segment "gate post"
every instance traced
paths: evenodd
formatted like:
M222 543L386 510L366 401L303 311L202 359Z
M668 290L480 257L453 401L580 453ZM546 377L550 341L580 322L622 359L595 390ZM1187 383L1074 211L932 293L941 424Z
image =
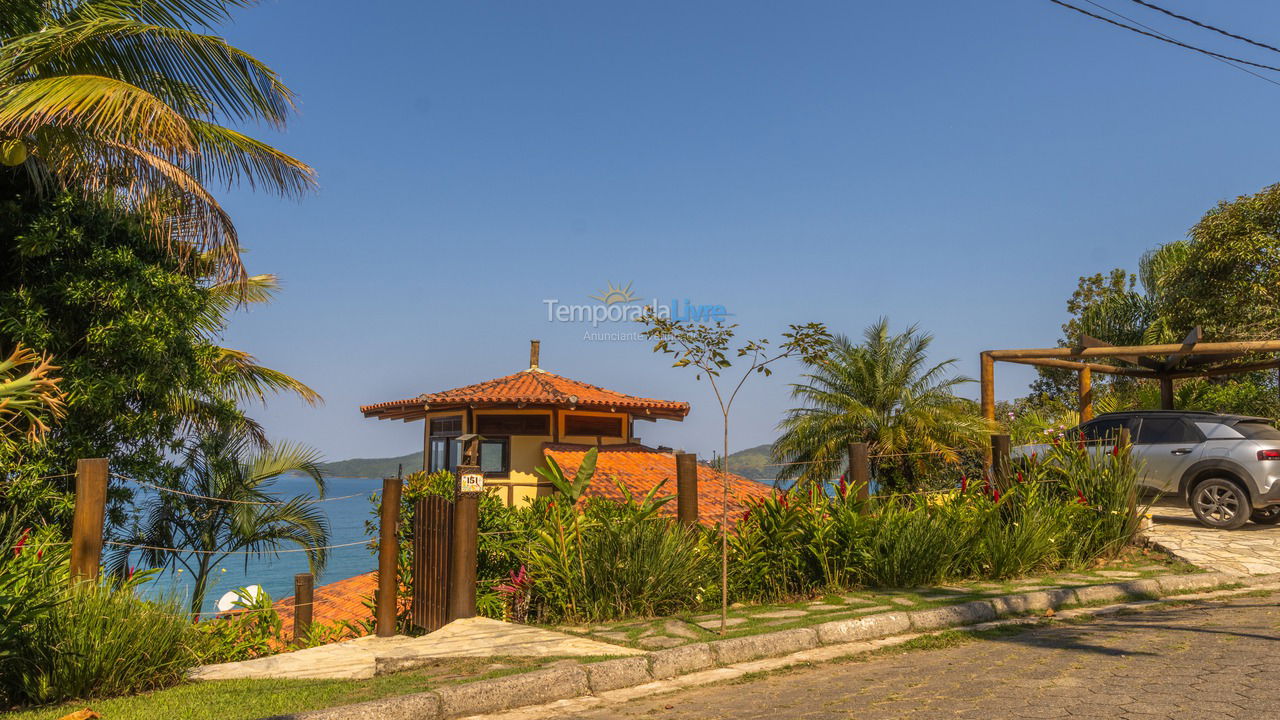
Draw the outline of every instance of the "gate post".
M103 528L108 479L108 460L104 458L78 459L76 477L76 496L73 520L70 568L70 575L73 583L79 580L95 580L99 574L103 541Z
M870 468L869 445L864 442L851 442L848 447L848 478L857 495L857 500L866 501L870 496Z
M395 635L396 625L396 610L398 590L398 544L397 529L401 497L402 482L400 478L384 478L380 519L379 582L376 600L376 636L381 637L389 637Z
M1011 441L1009 434L992 434L991 439L992 469L994 486L1002 492L1006 491L1012 483Z
M679 452L675 453L677 484L677 515L680 524L691 525L698 523L699 508L697 466L696 455L689 453Z
M300 573L295 575L294 615L293 626L293 634L295 643L300 643L308 637L310 633L313 617L314 595L314 576L310 573Z
M479 449L481 437L475 433L457 438L463 445L463 462L457 466L458 478L454 510L453 533L450 564L448 620L472 617L476 616L476 589L478 526L478 503L480 494L484 492L484 477L480 467Z

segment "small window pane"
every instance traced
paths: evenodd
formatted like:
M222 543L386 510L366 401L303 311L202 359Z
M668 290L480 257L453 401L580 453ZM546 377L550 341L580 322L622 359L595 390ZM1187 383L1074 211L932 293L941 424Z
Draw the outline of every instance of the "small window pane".
M1179 418L1155 417L1144 417L1141 422L1136 440L1136 444L1178 444L1197 443L1199 439L1194 430Z
M507 471L506 462L506 441L485 440L480 443L480 470L485 473L501 473Z
M510 415L480 415L476 417L477 433L481 435L523 435L550 436L550 420L549 415L532 414L512 414Z
M1279 430L1267 423L1255 421L1246 421L1235 424L1235 429L1245 437L1252 439L1263 440L1280 440L1280 430Z
M461 416L448 416L450 417L435 418L430 420L430 435L434 436L439 435L456 435L461 434Z
M448 459L447 454L448 446L445 438L431 438L430 443L430 464L429 471L434 472L448 468Z
M1244 437L1241 433L1234 428L1223 423L1213 422L1195 422L1195 426L1204 434L1207 439L1240 439Z
M1095 441L1100 441L1113 440L1118 436L1120 428L1126 425L1126 421L1122 419L1103 419L1084 424L1079 429L1084 436L1086 440Z

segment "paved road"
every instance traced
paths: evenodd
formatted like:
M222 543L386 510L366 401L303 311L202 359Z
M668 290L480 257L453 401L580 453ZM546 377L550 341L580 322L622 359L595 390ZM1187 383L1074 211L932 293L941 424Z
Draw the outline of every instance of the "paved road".
M829 664L764 676L748 682L707 687L595 709L572 717L583 719L624 718L707 720L718 718L796 718L878 720L893 718L1098 718L1152 720L1156 718L1221 719L1276 717L1280 710L1280 594L1097 620L1089 624L1051 626L1000 639L980 641L940 650L922 650L860 662Z

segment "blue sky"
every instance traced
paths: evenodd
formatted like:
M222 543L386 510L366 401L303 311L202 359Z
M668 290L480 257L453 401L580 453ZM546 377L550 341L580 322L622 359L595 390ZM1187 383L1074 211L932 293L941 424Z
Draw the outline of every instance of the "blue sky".
M421 425L363 420L356 407L496 377L526 367L528 339L541 338L546 369L625 392L692 402L686 422L639 426L643 440L709 453L718 446L719 419L710 390L639 342L584 342L582 325L547 322L544 298L586 304L609 283L630 284L641 297L725 305L748 335L775 336L790 322L820 321L853 335L884 314L899 328L914 322L936 335L935 358L958 358L957 371L975 377L981 349L1053 345L1078 276L1135 264L1144 249L1178 238L1212 204L1280 180L1280 147L1274 140L1280 88L1198 55L1101 24L1042 0L878 2L428 2L277 0L239 13L224 34L277 69L301 97L300 115L282 135L259 133L318 168L321 190L298 204L238 190L223 195L240 228L251 270L281 275L285 288L276 303L236 317L226 341L314 385L328 401L318 410L282 397L256 413L275 437L308 442L332 458L397 454L420 449ZM752 379L736 405L731 449L771 441L799 368L786 364L770 379ZM1280 5L1162 0L1170 8L1280 45ZM1097 2L1188 41L1273 64L1280 56L1225 40L1120 0ZM1001 364L997 397L1022 395L1032 374Z

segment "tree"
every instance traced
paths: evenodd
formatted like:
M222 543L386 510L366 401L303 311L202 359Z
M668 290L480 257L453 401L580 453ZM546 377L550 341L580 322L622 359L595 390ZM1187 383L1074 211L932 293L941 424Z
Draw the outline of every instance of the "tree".
M773 446L774 460L784 464L779 479L797 478L803 481L822 482L838 473L850 442L868 442L872 455L889 455L877 462L877 477L882 486L891 486L889 469L897 468L903 489L913 489L913 457L907 453L934 453L947 462L959 462L962 449L977 447L987 431L971 403L955 396L954 389L972 379L949 374L956 359L930 365L927 352L933 337L912 326L898 334L892 334L884 317L865 330L863 343L855 343L845 336L837 336L825 356L806 359L809 369L802 382L792 385L792 397L802 403L789 411L778 427L783 433Z
M217 340L238 302L265 302L274 287L274 277L260 276L233 283L215 283L213 266L194 258L184 263L150 241L139 218L106 209L101 203L65 193L55 198L41 198L25 179L0 172L0 346L36 348L57 358L66 399L65 417L39 444L21 439L0 448L0 480L7 480L4 501L39 507L44 520L67 522L71 506L68 482L33 479L70 473L78 457L109 457L115 472L144 480L164 476L167 456L181 448L182 438L197 428L246 419L238 403L279 390L292 390L313 403L319 400L315 392L284 374L260 367L246 354L221 347ZM117 484L112 490L111 522L119 524L126 488Z
M275 479L286 473L302 473L314 482L318 495L323 498L325 484L318 452L292 443L262 449L242 425L231 424L203 433L188 442L176 473L158 484L161 489L145 504L139 521L129 537L130 543L155 548L179 548L179 552L156 549L139 550L142 561L154 568L185 568L194 582L190 603L192 613L201 612L213 568L233 554L269 555L291 544L305 550L313 573L318 573L326 563L329 531L327 518L310 497L298 496L283 500L270 492ZM116 554L112 564L116 573L126 572L131 554L127 548Z
M234 224L206 186L246 184L289 196L299 196L314 185L314 173L308 166L271 146L228 127L229 123L260 122L281 129L294 108L294 96L272 69L219 37L199 31L229 20L233 9L252 5L254 0L5 0L0 21L0 163L20 166L39 187L71 187L89 196L111 196L122 211L145 215L151 239L183 258L195 251L212 251L222 276L243 276Z
M772 374L771 365L785 358L799 356L807 363L815 363L825 350L830 340L830 333L822 323L793 324L782 334L783 342L776 348L770 348L768 339L750 340L736 347L736 357L747 360L747 366L735 383L721 388L720 372L734 367L729 356L737 325L686 323L659 315L653 308L647 308L639 321L648 327L643 333L645 337L657 341L653 350L675 357L674 367L694 367L697 371L697 379L707 378L719 405L723 423L721 472L723 497L721 527L722 574L721 579L721 635L725 632L727 621L729 467L728 452L730 414L734 400L748 378L757 374L767 376Z

